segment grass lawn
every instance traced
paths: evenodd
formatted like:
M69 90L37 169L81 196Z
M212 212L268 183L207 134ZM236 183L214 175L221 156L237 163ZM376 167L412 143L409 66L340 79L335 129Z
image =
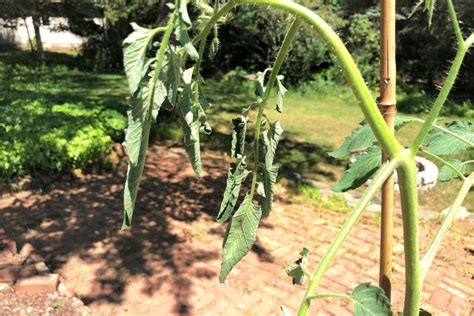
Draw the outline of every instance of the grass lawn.
M5 129L0 138L0 152L4 158L15 151L18 162L26 165L25 174L41 166L47 171L83 167L94 161L94 157L107 155L113 141L122 141L125 124L126 100L128 93L126 79L121 74L99 74L75 70L68 64L70 60L61 54L49 53L46 65L29 65L24 53L13 54L0 54L0 74L3 86L0 90L0 129ZM272 109L277 99L271 99L266 113L271 120L280 120L285 131L277 158L282 164L282 174L290 177L296 173L301 176L335 183L342 174L347 161L338 161L327 156L326 152L335 149L363 118L354 98L347 89L336 88L326 94L304 96L289 92L285 97L283 115ZM213 105L208 114L215 133L209 137L203 137L206 143L219 142L220 149L227 153L230 146L231 119L239 113L241 108L255 101L250 88L242 88L240 83L223 84L210 81L205 86L205 94ZM449 205L459 188L461 181L454 181L447 184L440 184L430 192L421 194L420 201L425 209L433 205L435 210L441 210ZM420 125L412 122L400 131L400 138L406 145L416 133ZM16 162L0 158L0 168L8 169L8 164L12 165ZM465 205L471 210L474 205L474 194L469 194ZM165 132L176 139L181 134ZM57 160L50 161L51 154L57 156ZM172 129L171 125L165 125L165 129ZM37 163L32 168L28 163ZM60 160L67 160L62 166Z

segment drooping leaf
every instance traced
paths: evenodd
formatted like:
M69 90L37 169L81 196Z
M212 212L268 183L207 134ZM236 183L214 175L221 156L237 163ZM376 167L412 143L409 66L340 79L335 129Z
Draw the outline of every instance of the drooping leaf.
M125 145L127 149L129 158L129 165L127 173L127 178L124 190L124 220L122 228L127 228L131 223L138 189L145 162L146 150L147 152L151 122L151 117L149 109L144 103L145 101L142 94L141 94L136 97L132 97L132 107L128 112L128 125L125 138Z
M371 129L365 120L360 123L361 127L359 127L352 131L351 135L346 137L343 144L336 150L327 154L330 156L336 158L340 158L349 155L354 152L360 151L369 147L377 142L376 138ZM395 119L395 130L397 130L413 120L412 118L408 117L397 116Z
M180 1L180 13L177 26L175 31L175 35L177 39L191 58L191 59L196 60L200 57L190 38L188 31L191 27L191 22L187 10L186 1Z
M469 148L469 144L457 138L438 129L432 129L425 142L428 146L428 151L436 155L447 155L454 154ZM471 142L474 142L474 124L469 122L461 121L457 121L450 124L447 128L449 131L458 135Z
M381 151L380 147L370 147L367 152L358 156L356 161L352 163L349 169L345 171L344 175L339 181L332 189L335 192L342 192L357 188L364 184L376 171L381 164Z
M263 72L257 72L256 76L255 85L255 93L258 97L263 98L265 91L264 81L265 77L265 73Z
M283 98L285 94L287 91L287 89L283 86L282 81L284 77L281 75L279 75L276 77L278 90L277 93L277 101L276 110L281 113L282 113L283 109Z
M153 90L151 86L153 81L151 79L148 84L142 88L143 92L143 95L145 98L144 102L149 106L151 105L151 114L153 119L156 120L160 109L162 104L166 100L167 94L166 88L164 84L161 80L157 80L157 81ZM150 76L153 76L154 70L150 74ZM153 96L153 100L149 99Z
M265 166L263 173L263 183L264 195L260 194L260 198L259 203L262 209L262 218L267 218L272 208L276 181L278 175L279 165L274 165L269 167Z
M229 218L233 211L235 207L239 195L242 182L245 180L250 171L246 170L245 156L236 164L230 166L228 174L227 182L217 219L218 223L224 223Z
M256 233L261 216L261 210L259 206L253 204L250 195L247 195L237 211L234 215L229 225L225 239L224 238L221 268L219 277L219 281L223 283L232 269L250 250L256 239Z
M173 47L171 47L167 52L166 58L163 64L162 70L160 73L160 79L164 84L166 88L167 94L168 99L171 105L175 106L177 98L178 90L180 83L182 75L182 71L180 65L180 60L178 55Z
M384 316L390 316L394 314L391 312L389 299L385 295L383 289L373 285L369 282L358 284L354 290L351 296L352 300L354 304L354 316L367 316L371 315Z
M240 115L232 120L233 126L232 138L231 153L231 157L238 158L244 155L245 147L246 127L247 129L248 116L244 115Z
M288 276L292 277L292 283L294 284L303 285L304 281L305 273L305 271L307 267L309 254L311 252L305 246L300 254L300 255L299 259L294 262L286 271L286 272Z
M200 149L200 142L199 137L200 125L198 121L194 121L189 124L186 124L183 126L185 150L189 157L192 166L197 176L201 176L202 171Z
M439 181L444 182L450 181L452 179L459 177L459 175L450 168L445 165L443 165L438 176ZM456 168L460 172L463 174L467 173L467 172L469 168L467 164L463 164L460 160L456 159L452 160L447 161Z
M124 66L125 71L128 81L130 93L133 95L137 90L141 80L146 73L146 66L150 66L146 61L146 55L152 40L158 29L149 29L138 26L135 22L130 24L134 30L123 42Z
M283 129L279 121L275 121L272 125L271 123L269 130L262 133L264 145L265 145L265 164L267 168L272 166L277 146L283 132Z

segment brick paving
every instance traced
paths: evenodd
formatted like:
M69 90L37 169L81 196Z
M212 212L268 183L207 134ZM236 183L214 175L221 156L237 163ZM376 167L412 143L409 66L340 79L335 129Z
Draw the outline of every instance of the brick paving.
M27 242L35 246L45 258L54 271L61 274L95 315L280 315L279 306L284 305L294 312L298 307L304 288L292 285L283 269L296 259L303 246L311 248L310 269L315 267L347 215L328 210L312 208L296 198L290 198L281 185L277 187L276 201L272 215L261 223L256 244L249 255L233 270L225 284L218 284L221 245L225 227L214 221L225 185L226 161L218 155L206 154L203 161L205 171L201 179L195 179L183 150L174 147L153 146L150 150L132 229L128 231L119 231L122 218L121 201L125 167L112 174L94 174L75 181L62 181L51 192L23 191L13 195L4 195L0 201L0 226L21 244ZM469 315L474 304L473 268L474 264L474 223L466 221L456 223L433 264L424 286L422 307L437 315ZM321 291L348 292L359 282L370 281L377 284L378 230L373 214L367 214L356 227L332 266L322 284ZM313 302L311 315L351 315L351 306L344 302L327 300ZM403 285L403 254L396 254L394 266L393 304L399 311L402 307ZM421 227L422 250L433 236L436 223L428 221ZM402 242L400 217L397 213L395 233L396 243Z

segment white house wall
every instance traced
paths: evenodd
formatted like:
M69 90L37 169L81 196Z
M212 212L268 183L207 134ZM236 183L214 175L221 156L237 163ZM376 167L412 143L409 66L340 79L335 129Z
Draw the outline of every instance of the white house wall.
M43 45L45 48L52 47L73 48L78 47L84 43L87 39L79 36L68 31L56 31L60 25L67 25L67 18L57 17L53 17L49 19L49 25L42 25L40 28L41 36ZM28 17L26 20L28 30L25 25L25 21L22 19L16 19L16 28L8 27L3 26L5 22L0 19L0 44L15 44L21 46L29 46L28 32L29 31L31 38L34 39L34 30L32 18ZM98 24L102 24L102 19L98 18L93 18L94 22Z

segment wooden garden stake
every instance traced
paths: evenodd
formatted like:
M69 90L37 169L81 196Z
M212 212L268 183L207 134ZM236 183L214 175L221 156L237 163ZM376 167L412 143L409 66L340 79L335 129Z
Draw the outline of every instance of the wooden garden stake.
M381 0L381 43L380 66L380 92L379 107L390 130L394 132L394 122L396 110L396 67L395 10L396 4L395 0ZM391 294L392 262L393 228L394 188L394 179L392 174L385 182L382 187L381 216L381 234L380 257L379 286L384 289L386 295L390 300ZM383 152L382 157L383 161L387 160L387 156Z

